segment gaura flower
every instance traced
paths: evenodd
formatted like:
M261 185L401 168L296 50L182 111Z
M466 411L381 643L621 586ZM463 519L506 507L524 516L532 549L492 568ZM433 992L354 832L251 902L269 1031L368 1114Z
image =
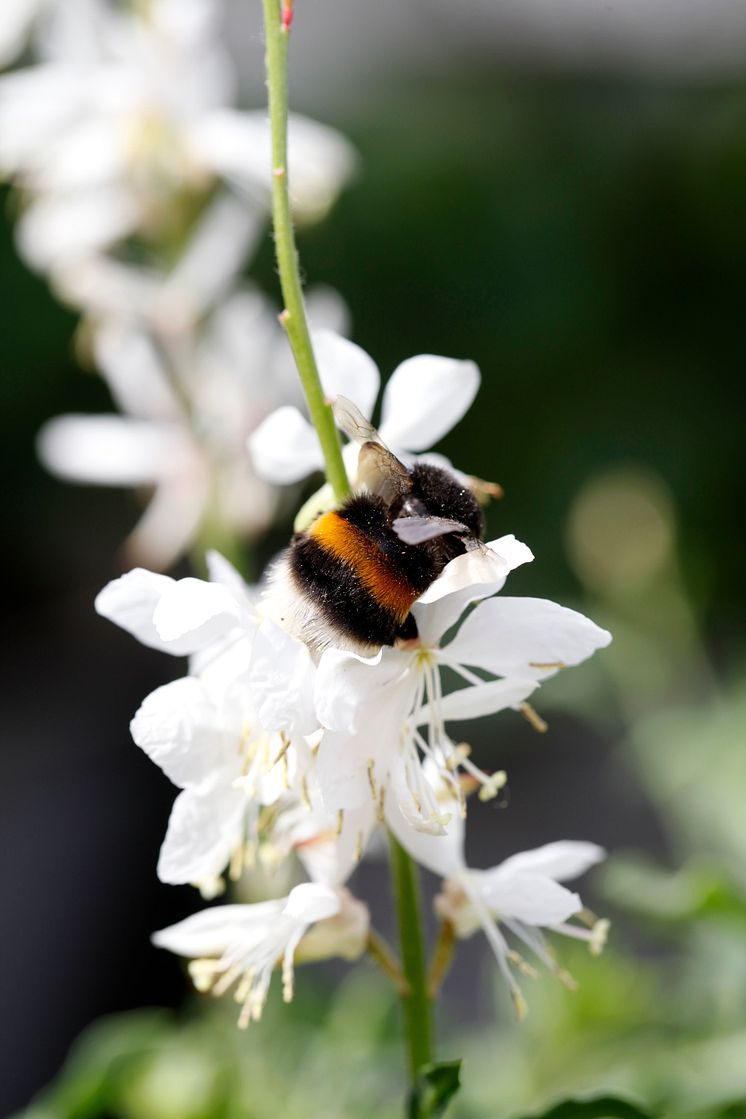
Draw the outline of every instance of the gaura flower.
M313 705L313 679L315 667L306 646L259 613L250 590L229 563L214 552L207 555L212 582L189 577L178 580L138 568L107 584L95 599L95 610L149 646L176 656L191 656L191 674L197 677L215 704L227 704L232 687L239 681L264 730L282 732L288 735L310 735L318 728Z
M214 702L199 678L185 677L157 689L144 701L131 723L132 738L182 791L174 803L158 864L158 877L167 884L194 883L209 897L219 891L221 877L228 867L233 879L254 862L260 847L263 807L275 804L296 789L298 798L310 760L309 748L301 737L291 740L283 732L266 730L248 704L248 691L234 685L220 705Z
M422 865L444 879L442 892L435 898L435 909L441 920L449 922L457 938L467 938L480 928L485 934L510 991L518 1017L525 1015L526 1004L512 968L531 976L537 973L507 941L501 926L525 946L548 970L570 986L574 985L571 977L557 966L540 929L546 929L588 942L594 955L603 949L609 921L593 919L592 928L570 923L570 918L585 912L580 897L561 884L582 874L605 857L604 849L593 843L581 841L560 841L514 855L488 870L469 869L464 859L464 821L458 811L451 811L444 836L432 836L413 830L393 806L388 815L388 824L401 844ZM444 805L456 809L451 785L443 784L430 766L427 773L437 799Z
M484 562L470 553L454 559L413 608L420 638L408 648L385 648L370 658L333 648L322 654L315 684L316 712L324 731L315 771L325 804L331 809L360 804L372 795L386 799L389 787L402 816L416 829L442 835L448 818L436 801L421 764L427 758L457 797L460 787L453 774L463 769L480 783L483 800L497 793L505 775L488 775L471 763L466 749L453 743L445 727L448 720L473 718L521 705L541 681L567 666L578 664L611 640L610 635L580 614L542 599L488 598L501 589L510 570L534 558L526 546L508 536L488 544L493 560L481 582L474 582L474 566ZM444 697L440 676L441 668L451 669L466 686ZM453 636L449 636L469 603L478 603Z
M384 390L379 430L382 439L394 454L404 459L431 447L459 421L471 405L479 386L480 376L475 362L430 355L421 355L402 362L393 373ZM292 483L323 467L323 459L315 429L296 407L286 406L269 415L249 439L249 449L258 475L279 482ZM352 401L368 420L372 415L380 384L378 367L361 347L327 330L313 332L312 340L324 392L329 400L341 395ZM351 444L344 449L348 472L354 480L358 448Z
M243 1028L261 1017L274 968L281 961L284 1001L291 1001L293 993L295 958L318 959L336 955L355 960L365 950L368 932L367 909L345 890L336 890L320 884L306 883L295 887L287 897L255 904L218 906L201 912L155 934L152 939L156 945L192 959L189 969L197 989L223 995L236 983L235 999L242 1006L238 1024Z

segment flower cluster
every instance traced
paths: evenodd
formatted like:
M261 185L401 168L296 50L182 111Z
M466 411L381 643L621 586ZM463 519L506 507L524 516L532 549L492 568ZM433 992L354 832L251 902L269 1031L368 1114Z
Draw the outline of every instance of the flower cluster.
M158 689L145 700L132 723L133 739L179 788L157 868L163 882L196 884L208 898L252 866L302 868L306 878L280 900L213 907L155 936L157 943L189 958L196 985L219 994L234 986L244 1026L260 1015L274 966L281 960L285 998L292 993L293 961L336 954L352 960L369 944L369 911L347 888L348 879L379 827L388 827L411 856L444 879L436 910L460 938L482 927L521 1010L523 1003L514 973L531 967L507 941L506 932L557 972L540 931L543 927L601 945L604 923L584 927L581 899L561 884L595 863L604 853L591 842L563 842L514 856L491 870L470 870L463 855L463 825L470 790L488 801L506 781L504 771L479 768L449 725L511 709L537 719L527 701L543 681L609 643L610 635L585 617L547 600L504 596L501 592L511 570L534 559L529 549L510 535L452 559L412 608L418 637L368 655L333 646L310 648L285 626L274 585L250 587L218 553L208 555L209 579L177 579L138 568L109 584L97 597L96 609L149 646L189 659L189 675ZM447 426L441 415L460 416L475 393L479 375L473 364L423 356L401 366L390 383L383 405L389 437L412 451L422 449ZM325 335L318 350L322 365L370 411L378 385L377 371L365 354L340 338ZM395 412L416 384L421 400L436 400L429 427L425 408L417 431ZM267 421L271 425L287 421L288 411Z
M151 501L128 541L130 556L165 570L199 537L207 521L219 524L223 537L253 538L271 523L277 491L252 472L245 439L272 409L294 401L297 392L273 307L241 274L266 229L270 203L270 134L265 112L239 110L234 104L237 82L220 34L224 0L5 0L0 10L0 65L10 62L30 42L34 61L0 77L0 175L13 183L20 203L16 234L20 254L31 267L45 274L58 296L82 314L81 347L104 379L120 415L64 416L50 422L39 435L39 455L50 470L69 481L142 488ZM355 169L355 153L336 131L298 116L289 122L295 220L310 221L323 217ZM315 325L346 330L346 309L336 293L321 290L312 303Z

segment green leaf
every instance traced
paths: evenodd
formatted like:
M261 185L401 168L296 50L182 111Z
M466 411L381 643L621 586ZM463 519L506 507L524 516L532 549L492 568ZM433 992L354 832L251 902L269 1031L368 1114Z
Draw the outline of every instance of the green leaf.
M449 1103L460 1087L460 1074L461 1060L429 1064L422 1067L410 1095L408 1103L408 1119L436 1119L444 1114Z
M580 1100L574 1099L562 1101L544 1112L531 1116L526 1119L653 1119L652 1113L641 1108L638 1104L617 1097L607 1096Z

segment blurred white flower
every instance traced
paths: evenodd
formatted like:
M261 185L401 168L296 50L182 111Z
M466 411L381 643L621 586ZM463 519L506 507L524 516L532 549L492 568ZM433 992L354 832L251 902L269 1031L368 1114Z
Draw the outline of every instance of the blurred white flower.
M35 268L53 273L136 234L166 255L203 206L217 183L229 184L250 214L267 217L270 199L271 166L268 123L264 112L241 112L230 107L236 85L231 64L218 36L221 5L211 0L153 0L146 6L115 7L101 0L75 0L53 6L51 27L39 45L40 62L0 78L0 172L24 191L26 207L17 227L21 254ZM291 121L291 153L288 171L298 215L315 218L324 214L353 171L356 158L349 143L334 130L304 119ZM6 18L5 39L18 38ZM27 21L19 11L15 24L21 28Z
M200 327L156 335L133 317L111 315L92 325L93 355L122 415L66 415L50 420L40 431L36 448L45 467L66 480L91 484L148 487L153 491L148 507L126 543L129 556L157 568L166 568L188 549L207 517L221 532L249 539L265 531L274 514L278 492L253 472L246 446L247 435L281 399L294 399L298 391L288 344L269 302L254 288L227 295ZM330 289L309 292L309 311L316 321L343 325L347 309ZM176 289L166 284L152 292L151 312L163 332L166 313L171 327L176 326L176 303L166 304ZM101 289L101 302L115 294ZM139 292L145 300L149 287L142 285Z
M287 897L255 904L219 906L205 910L153 935L153 943L192 960L189 969L196 987L222 996L236 983L235 998L242 1006L238 1024L243 1028L261 1017L274 968L282 960L283 996L286 1002L293 998L294 956L303 954L303 939L314 925L307 958L316 959L336 955L352 960L364 951L367 940L367 910L348 893L318 884L306 883L295 887Z
M219 191L206 207L170 270L163 272L151 266L123 261L112 254L94 252L62 261L52 277L55 294L97 323L115 318L136 322L158 336L168 339L189 334L208 313L225 298L230 298L230 289L264 230L263 218L228 191Z
M458 422L469 408L479 388L480 374L475 362L421 354L406 360L395 369L384 389L379 430L382 440L395 455L405 459L432 446ZM257 474L277 482L293 483L323 468L323 459L315 430L297 408L286 406L269 415L249 439L249 448ZM311 336L324 392L329 400L341 395L352 401L368 420L372 416L380 384L378 367L362 348L330 331L315 330ZM344 451L349 474L354 479L358 448L351 443Z

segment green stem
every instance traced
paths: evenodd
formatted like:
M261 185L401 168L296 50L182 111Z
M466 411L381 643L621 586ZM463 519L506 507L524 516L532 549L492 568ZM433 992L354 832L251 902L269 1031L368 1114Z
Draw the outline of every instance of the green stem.
M409 990L400 994L408 1059L410 1079L414 1082L421 1067L433 1061L433 1046L432 1005L428 992L418 876L414 862L389 832L390 859L399 926L402 966Z
M342 457L339 437L331 409L325 398L311 342L304 302L290 206L287 155L288 95L287 70L289 23L284 17L280 0L263 0L265 27L267 84L272 143L272 203L275 246L278 270L285 308L280 318L289 339L305 394L311 420L317 432L325 462L326 474L337 501L341 501L351 493Z

